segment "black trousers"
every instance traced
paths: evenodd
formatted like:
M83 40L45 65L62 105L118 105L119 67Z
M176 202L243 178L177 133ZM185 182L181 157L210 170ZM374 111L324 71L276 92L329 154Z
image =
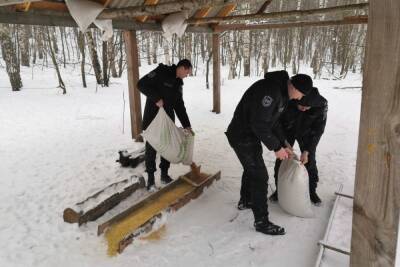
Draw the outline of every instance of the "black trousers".
M145 160L146 172L149 173L154 173L156 170L156 155L157 153L155 149L147 142L146 141L145 148ZM162 157L161 156L161 161L159 167L160 168L162 173L167 173L170 166L170 162L165 159Z
M309 153L308 157L308 161L305 165L306 168L309 176L309 188L310 192L315 192L316 188L317 188L317 184L319 180L318 171L316 163L316 152L315 150L313 151L308 151ZM274 168L274 175L276 188L278 188L278 175L281 162L281 160L277 159L276 160ZM290 145L293 146L295 141L295 139L293 138L289 138L287 139Z
M262 155L262 147L260 142L256 143L252 142L248 143L230 143L243 167L242 183L241 192L241 196L252 202L252 210L254 215L255 221L263 220L268 218L267 194L268 174Z

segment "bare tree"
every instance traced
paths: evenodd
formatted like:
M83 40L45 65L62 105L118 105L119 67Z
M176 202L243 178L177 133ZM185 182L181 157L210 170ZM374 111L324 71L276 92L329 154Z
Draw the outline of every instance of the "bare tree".
M55 69L57 74L59 84L58 88L59 87L63 90L63 94L66 94L66 88L62 79L60 71L58 65L54 49L53 50L52 44L54 44L54 42L52 42L52 38L51 33L52 31L49 30L49 27L46 27L47 37L48 47L51 58Z
M22 87L22 80L21 80L19 64L17 60L16 55L15 47L11 38L10 32L9 25L5 24L0 24L0 37L2 52L2 56L6 64L6 70L10 80L12 91L19 91Z

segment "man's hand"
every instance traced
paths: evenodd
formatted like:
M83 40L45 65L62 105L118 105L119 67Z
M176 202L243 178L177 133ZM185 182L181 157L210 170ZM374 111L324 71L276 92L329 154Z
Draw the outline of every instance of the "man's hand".
M184 130L190 133L191 133L192 136L196 135L195 134L192 129L191 127L188 127L184 128Z
M307 164L308 162L308 157L309 153L308 151L304 151L301 155L300 160L302 164Z
M288 147L284 148L284 149L288 155L288 158L292 158L294 156L294 152L292 147Z
M276 157L281 160L283 160L289 158L289 155L287 151L285 150L287 149L281 148L279 151L275 152Z
M156 106L160 107L158 108L163 107L164 104L163 99L160 99L157 103L156 101Z

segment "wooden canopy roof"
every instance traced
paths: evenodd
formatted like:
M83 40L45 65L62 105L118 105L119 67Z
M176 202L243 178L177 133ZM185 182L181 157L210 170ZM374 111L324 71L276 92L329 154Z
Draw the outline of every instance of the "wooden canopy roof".
M362 3L324 8L305 10L292 10L277 12L265 12L272 0L261 1L255 12L250 14L242 14L246 12L237 7L240 1L235 0L108 0L89 0L103 5L105 9L99 14L98 19L112 19L114 28L116 29L161 31L161 21L169 14L185 10L190 14L187 20L189 26L187 32L218 32L228 30L299 27L308 26L367 23L367 13L368 3ZM44 1L36 0L0 0L0 23L6 23L55 26L77 26L70 14L64 0L48 0ZM328 15L329 19L320 18Z

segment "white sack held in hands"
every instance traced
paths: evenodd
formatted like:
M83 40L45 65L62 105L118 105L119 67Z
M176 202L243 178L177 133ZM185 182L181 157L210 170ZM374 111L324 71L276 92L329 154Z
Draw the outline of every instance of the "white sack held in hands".
M141 134L161 156L172 163L182 163L186 165L192 164L194 141L194 137L191 132L177 127L175 124L166 113L164 109L161 106L156 116L146 130Z
M312 209L309 193L309 180L308 173L304 165L299 161L295 159L286 159L288 160L283 160L280 166L278 176L278 197L279 203L283 210L293 215L300 217L313 217L314 213Z

